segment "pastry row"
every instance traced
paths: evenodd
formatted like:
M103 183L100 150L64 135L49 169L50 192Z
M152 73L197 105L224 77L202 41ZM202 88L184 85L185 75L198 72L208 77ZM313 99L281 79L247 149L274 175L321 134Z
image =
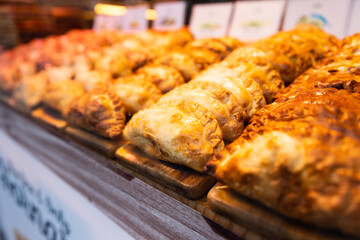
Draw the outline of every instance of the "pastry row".
M37 72L18 79L12 93L16 101L30 108L42 103L56 110L72 125L83 128L108 138L115 138L120 135L125 124L126 116L131 115L155 103L163 94L188 81L210 65L221 60L242 43L235 39L227 37L212 39L204 39L187 42L179 38L176 46L165 41L161 43L167 51L159 50L152 52L153 47L139 46L135 47L130 45L135 41L149 38L153 35L160 39L165 36L177 36L185 35L184 39L189 40L188 32L181 30L167 33L147 32L138 34L134 36L123 36L110 45L99 49L95 51L85 44L86 51L82 53L70 53L73 59L71 63L59 66L52 64ZM140 55L138 51L151 52L153 56ZM0 78L0 82L6 82L6 78ZM17 65L15 60L8 65ZM130 63L132 64L130 68L125 67ZM68 35L73 36L72 31ZM79 43L75 40L73 44ZM161 48L159 44L154 44Z
M301 75L287 88L281 91L274 103L266 106L256 113L241 136L212 159L206 166L206 171L216 177L241 194L259 201L265 205L287 216L322 227L338 229L342 231L359 237L360 215L360 111L360 33L341 40L339 51L332 54Z
M188 83L178 87L161 97L156 104L137 113L131 118L124 131L125 138L149 155L162 160L184 165L201 172L209 159L224 148L225 144L233 141L240 136L248 120L264 105L273 101L274 96L303 71L338 47L338 41L333 37L314 27L301 25L293 30L279 33L248 46L241 46L228 55L222 62L212 65L200 73Z

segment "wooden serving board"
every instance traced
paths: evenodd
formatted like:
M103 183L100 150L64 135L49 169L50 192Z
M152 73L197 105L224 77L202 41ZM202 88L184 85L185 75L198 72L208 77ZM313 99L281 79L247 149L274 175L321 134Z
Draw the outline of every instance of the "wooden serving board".
M198 199L204 195L215 183L216 179L210 176L199 173L189 168L161 161L157 159L153 159L146 155L139 149L135 146L128 143L118 149L115 154L118 159L121 160L121 163L134 170L139 172L154 181L190 199Z
M36 120L41 123L56 129L62 132L63 132L68 124L67 123L61 116L59 113L49 108L44 106L45 107L40 107L36 109L31 112L31 116Z
M69 135L71 137L85 145L86 145L104 154L110 158L114 158L115 156L115 151L122 145L124 145L125 141L122 137L122 136L115 140L108 139L95 135L95 134L82 129L69 126L65 129L65 133Z
M229 188L228 186L218 183L208 192L207 200L210 208L220 214L233 220L233 221L270 239L312 240L338 240L355 239L355 238L341 233L337 231L324 230L286 217L264 206L257 202L242 196Z

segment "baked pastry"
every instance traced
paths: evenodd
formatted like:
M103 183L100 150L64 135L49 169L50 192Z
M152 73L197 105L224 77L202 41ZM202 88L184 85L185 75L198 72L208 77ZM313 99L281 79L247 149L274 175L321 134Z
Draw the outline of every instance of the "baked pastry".
M313 26L301 25L293 30L284 32L280 32L268 38L260 40L253 44L253 47L257 48L266 53L266 58L275 68L280 74L285 83L288 84L294 80L299 75L308 68L314 65L317 60L319 60L331 52L337 49L338 42L336 38Z
M113 82L113 89L123 102L128 114L132 115L133 114L155 103L159 99L161 95L161 91L154 84L147 80L146 76L143 74L135 74L125 78L119 78Z
M187 84L178 87L172 91L166 94L159 99L158 103L163 103L175 100L188 100L198 104L210 111L218 122L223 134L223 139L230 142L239 137L244 127L244 122L247 116L244 110L236 97L228 90L217 83L209 82L194 82L192 81Z
M67 66L62 66L60 67L52 67L46 68L47 78L48 78L50 82L56 82L69 81L73 79L74 77L74 72L72 68Z
M184 79L180 73L174 68L169 66L161 65L147 65L144 67L140 68L137 72L137 73L144 74L148 80L154 84L160 89L162 93L165 93L184 83Z
M221 59L219 55L219 54L210 50L203 48L193 48L186 51L186 52L193 60L197 65L198 69L201 70L205 69L212 64L216 63L222 60Z
M256 69L261 69L266 75L266 80L262 80L267 83L266 86L261 86L262 89L267 102L269 103L272 102L274 94L276 94L280 90L284 88L284 83L280 75L271 63L267 60L266 53L256 48L249 46L240 47L235 50L228 55L221 64L225 64L230 67L238 66L242 64L251 64L256 66L255 70Z
M47 75L45 71L42 71L34 75L23 79L19 84L15 90L13 94L14 99L28 108L32 108L38 105L42 100L47 88L48 80L49 82Z
M112 76L113 78L124 77L130 75L132 72L132 67L133 67L127 58L126 58L120 53L116 51L115 52L110 48L106 49L105 48L103 55L96 57L95 64L95 69L104 72L109 72Z
M85 90L89 91L95 88L104 88L110 85L111 79L111 78L110 74L106 72L102 72L94 70L90 70L86 71L79 71L76 75L74 79L76 81L82 84L83 85Z
M228 54L233 50L224 43L215 39L209 38L203 38L205 39L200 39L189 42L185 47L186 50L190 51L193 49L206 49L215 53L222 59L228 55Z
M191 57L190 55L183 52L173 52L164 55L155 59L153 62L156 65L164 65L173 67L179 71L182 75L186 83L190 80L197 74L199 70L197 65Z
M273 97L283 88L284 88L284 84L281 78L277 78L278 75L273 76L271 72L267 74L262 68L257 66L257 65L250 62L239 62L235 64L229 63L225 61L221 63L221 64L236 71L239 76L252 78L253 80L257 82L262 90L265 99L267 103L271 103L273 101Z
M201 171L206 163L213 154L223 149L224 145L222 138L222 134L218 123L211 113L198 104L187 101L173 101L152 106L137 113L132 117L126 126L124 132L125 138L151 156L170 162L187 166L197 171Z
M67 113L66 118L69 123L74 126L83 128L104 137L113 139L119 137L124 127L125 127L126 117L125 109L119 97L111 90L104 88L95 88L80 97L71 103L69 110Z
M86 92L81 84L75 81L63 81L61 82L50 82L47 86L45 94L44 93L42 102L46 105L59 112L60 112L63 117L66 117L68 111L71 103L75 101L78 98L82 96Z
M265 100L263 96L262 91L258 84L251 78L247 76L239 76L235 68L233 69L227 68L226 65L216 64L199 74L196 78L191 81L195 82L204 81L217 83L233 93L247 113L247 117L249 118L260 108L265 105Z
M253 119L240 138L235 141L214 157L205 168L207 172L212 174L238 192L244 195L257 200L285 215L326 228L337 228L345 232L359 236L360 218L360 195L358 195L360 170L359 148L360 138L360 94L333 88L305 90L289 97L282 98L260 110Z

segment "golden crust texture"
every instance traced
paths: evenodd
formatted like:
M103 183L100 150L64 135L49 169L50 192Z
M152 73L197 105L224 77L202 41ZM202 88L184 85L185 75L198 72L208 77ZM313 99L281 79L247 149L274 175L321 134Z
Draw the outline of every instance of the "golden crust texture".
M125 138L151 156L167 161L187 166L197 171L202 171L205 164L213 154L223 149L224 143L222 140L222 134L218 123L210 112L198 104L188 101L171 101L153 106L143 110L135 114L128 123L124 131Z
M258 110L265 105L265 100L261 89L254 79L244 75L238 74L240 72L235 68L229 68L225 65L221 64L216 64L199 74L196 78L191 81L196 82L203 81L217 83L233 93L247 113L248 119Z
M164 55L155 59L153 62L156 65L164 65L173 67L179 71L182 75L185 81L186 82L190 81L198 72L199 70L197 65L190 55L184 52L173 52Z
M162 93L165 93L184 83L184 79L180 73L174 68L169 66L161 65L147 65L147 66L140 68L137 72L137 73L144 74L148 80L154 84L160 89Z
M179 87L163 96L159 99L159 103L168 102L174 100L188 100L198 104L210 111L218 122L223 134L224 141L234 141L241 133L244 127L244 122L247 116L246 113L237 99L231 92L220 85L216 83L208 82L203 82L190 82Z
M125 78L119 78L113 82L113 88L116 93L121 99L128 113L131 115L139 111L144 108L148 107L153 104L159 99L161 95L161 91L154 84L147 80L146 76L143 74L135 74Z
M101 88L95 88L76 100L72 103L66 117L69 123L74 126L83 128L104 137L113 139L119 137L125 127L126 117L125 109L120 98L115 93L107 89Z
M83 86L79 83L74 81L64 81L62 82L50 82L47 86L46 92L43 97L43 103L48 106L55 110L56 110L62 114L62 116L66 116L70 106L70 104L80 97L85 93Z
M240 193L261 202L285 215L326 228L338 228L345 232L359 236L360 210L360 195L358 194L360 181L360 151L358 147L360 140L360 94L333 88L326 88L300 92L296 95L288 98L278 100L259 111L241 137L228 146L211 160L206 167L208 171Z

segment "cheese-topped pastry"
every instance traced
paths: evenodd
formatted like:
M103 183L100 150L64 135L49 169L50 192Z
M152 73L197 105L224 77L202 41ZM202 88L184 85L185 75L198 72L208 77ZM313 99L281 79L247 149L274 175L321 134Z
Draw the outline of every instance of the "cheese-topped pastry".
M150 81L154 84L160 89L162 93L165 93L180 85L184 83L184 79L180 73L174 68L169 66L161 65L148 65L146 66L141 68L136 72L139 73L143 73L149 81Z
M125 138L151 156L167 161L187 166L201 172L205 164L213 154L223 149L224 145L221 130L216 120L212 114L203 107L198 104L187 101L173 101L152 106L137 113L132 117L125 128L124 133Z
M153 104L159 99L161 95L161 91L154 84L147 80L145 74L135 74L125 78L120 78L114 81L112 87L116 94L120 97L123 102L126 109L129 114L133 114L144 108L145 108Z
M80 97L85 93L83 86L79 83L75 81L64 81L60 82L50 82L47 86L46 91L43 97L43 103L52 108L60 112L62 116L66 116L67 112L69 109L70 104Z
M236 97L228 90L217 83L209 82L192 82L192 81L181 86L166 94L159 99L159 103L168 102L174 100L188 100L197 103L210 111L214 116L218 122L223 133L224 140L229 141L235 140L241 133L244 127L244 122L247 116L245 110L241 106Z
M111 90L102 88L97 88L88 92L71 103L69 110L66 116L66 118L71 125L83 128L104 137L114 139L120 135L125 125L126 118L125 109L119 97Z

